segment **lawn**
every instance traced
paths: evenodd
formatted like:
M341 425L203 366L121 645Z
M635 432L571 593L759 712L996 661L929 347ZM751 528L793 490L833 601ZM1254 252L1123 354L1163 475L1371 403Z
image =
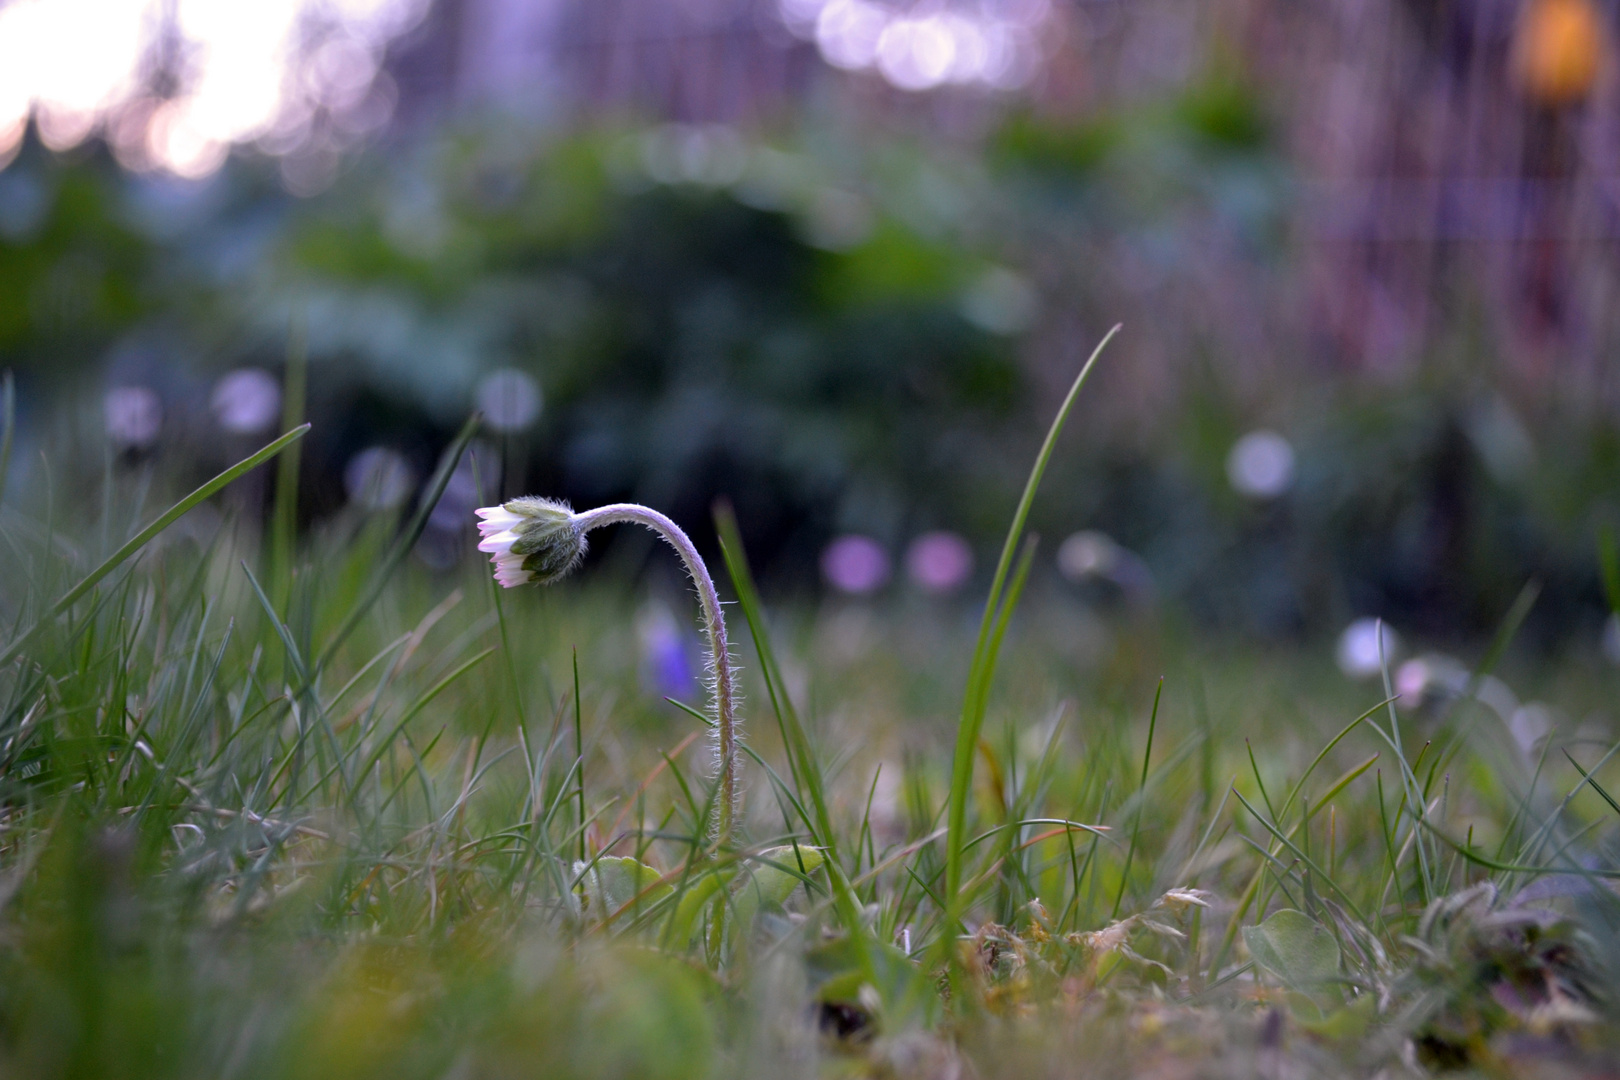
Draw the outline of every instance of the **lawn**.
M1332 643L1213 640L1171 612L1097 609L1064 590L1013 524L990 597L872 601L758 597L726 508L713 523L726 554L714 564L738 680L735 716L708 706L695 598L664 549L636 576L594 562L565 583L499 590L471 548L452 572L428 571L410 551L473 430L469 425L408 517L348 510L304 537L291 530L296 432L258 457L281 487L268 529L207 489L185 499L159 467L113 460L91 496L39 483L0 495L0 657L0 1075L21 1077L990 1076L1611 1075L1620 965L1612 722L1596 657L1529 653L1514 634L1535 601L1529 586L1490 639L1459 648L1464 675L1395 693L1394 671L1353 683L1332 666ZM737 724L736 811L728 814L710 729ZM1552 705L1504 716L1500 689Z

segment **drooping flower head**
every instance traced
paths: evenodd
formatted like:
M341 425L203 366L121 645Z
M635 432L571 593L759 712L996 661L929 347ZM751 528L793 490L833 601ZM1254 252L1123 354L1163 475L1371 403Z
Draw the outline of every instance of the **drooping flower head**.
M738 699L722 607L710 573L690 538L672 519L648 507L631 503L611 504L577 513L565 502L531 496L476 510L483 539L477 547L491 556L497 582L507 588L528 583L547 584L568 574L579 564L586 550L585 536L592 529L615 523L634 523L655 531L677 552L695 585L708 638L709 687L713 701L713 728L719 772L719 797L714 802L713 837L721 843L730 837L738 806L739 738Z
M567 503L534 496L512 499L501 506L478 508L476 512L482 537L477 549L490 554L498 583L507 588L527 583L548 584L566 576L579 564L586 550L584 531L577 523L577 516Z

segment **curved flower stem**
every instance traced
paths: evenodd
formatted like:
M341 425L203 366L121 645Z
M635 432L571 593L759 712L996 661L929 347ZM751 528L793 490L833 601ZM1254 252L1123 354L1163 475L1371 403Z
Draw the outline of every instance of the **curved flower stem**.
M730 839L737 802L737 771L739 755L737 742L735 676L731 663L723 614L713 581L695 547L683 530L665 515L639 504L622 503L608 505L577 513L573 522L582 534L600 526L617 523L636 523L655 531L679 554L697 590L708 637L713 681L710 688L713 696L720 790L716 808L715 839L722 844Z

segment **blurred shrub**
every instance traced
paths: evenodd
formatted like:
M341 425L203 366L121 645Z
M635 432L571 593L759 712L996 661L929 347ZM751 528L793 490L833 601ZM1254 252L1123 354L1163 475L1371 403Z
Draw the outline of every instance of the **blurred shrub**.
M244 160L201 189L119 176L104 159L51 160L33 148L0 178L10 193L0 238L0 363L20 368L36 435L50 390L94 399L109 386L150 385L163 400L163 433L153 453L214 465L252 439L220 436L207 404L213 378L247 364L279 372L291 347L309 352L312 435L305 445L304 521L328 518L384 473L393 497L408 497L461 417L479 404L512 422L481 445L484 468L455 485L423 556L445 566L467 547L463 521L478 498L540 490L586 504L629 498L662 506L704 538L711 501L732 498L756 561L775 583L809 584L819 549L834 532L860 530L891 548L932 527L966 533L987 565L1057 391L1100 330L1117 317L1135 317L1095 383L1036 510L1049 550L1076 528L1101 529L1146 559L1159 589L1206 621L1267 635L1336 626L1360 613L1472 633L1490 626L1529 577L1543 579L1548 634L1593 626L1601 611L1590 537L1610 517L1616 427L1603 417L1569 418L1525 385L1495 385L1491 355L1473 344L1402 383L1374 384L1276 355L1293 347L1268 315L1297 266L1287 223L1294 188L1263 102L1241 79L1218 75L1158 100L1073 121L1015 112L989 133L981 156L819 127L770 143L707 125L595 130L542 140L471 127L370 156L320 199L291 201ZM1233 491L1225 461L1236 440L1257 426L1280 430L1297 455L1288 491L1258 502Z
M1014 350L992 313L963 302L994 265L943 215L907 220L856 182L834 183L811 158L762 147L745 149L725 130L668 127L638 134L584 136L509 159L484 139L448 144L404 179L366 176L300 216L274 254L275 278L239 314L273 342L277 323L305 319L316 386L400 400L427 424L448 425L475 402L480 381L490 369L515 369L533 377L545 401L537 423L506 435L507 491L546 490L586 503L632 498L666 507L680 519L701 522L719 494L735 499L763 556L809 566L820 538L833 528L861 528L896 538L907 521L940 519L1009 481L997 454L1025 393Z

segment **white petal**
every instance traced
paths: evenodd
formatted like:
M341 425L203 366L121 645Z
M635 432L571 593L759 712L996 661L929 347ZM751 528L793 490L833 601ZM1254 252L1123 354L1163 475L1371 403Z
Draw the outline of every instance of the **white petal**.
M523 520L520 516L512 513L502 506L478 508L474 513L481 519L478 525L480 531L486 535L510 528Z
M528 582L532 577L532 573L518 568L500 567L495 574L496 581L505 588L511 588Z
M517 534L511 530L488 536L477 545L478 550L488 553L499 554L506 554L518 538Z

